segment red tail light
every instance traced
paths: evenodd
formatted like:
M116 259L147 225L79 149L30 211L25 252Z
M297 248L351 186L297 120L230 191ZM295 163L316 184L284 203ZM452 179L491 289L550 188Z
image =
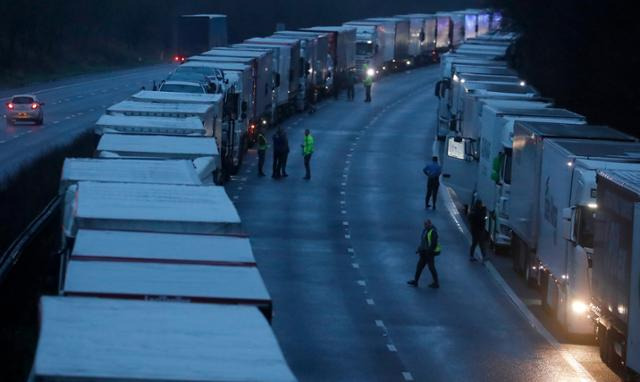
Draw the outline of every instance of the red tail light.
M10 110L14 109L14 104L12 103L8 103L7 106L9 110L10 108Z
M31 108L35 110L36 109L39 107L38 103L32 103Z

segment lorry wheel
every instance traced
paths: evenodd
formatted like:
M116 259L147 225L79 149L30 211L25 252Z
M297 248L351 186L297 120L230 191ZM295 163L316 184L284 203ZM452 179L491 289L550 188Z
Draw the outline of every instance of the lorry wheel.
M597 324L596 329L596 337L599 348L599 354L602 361L607 364L608 357L607 340L606 336L607 329L601 324Z

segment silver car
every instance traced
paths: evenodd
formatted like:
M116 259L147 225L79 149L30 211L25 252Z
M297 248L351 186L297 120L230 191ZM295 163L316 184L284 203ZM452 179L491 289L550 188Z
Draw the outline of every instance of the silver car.
M26 95L14 95L6 105L6 120L8 124L12 125L17 121L33 121L38 125L42 125L44 121L44 117L42 107L44 103L39 101L35 95Z

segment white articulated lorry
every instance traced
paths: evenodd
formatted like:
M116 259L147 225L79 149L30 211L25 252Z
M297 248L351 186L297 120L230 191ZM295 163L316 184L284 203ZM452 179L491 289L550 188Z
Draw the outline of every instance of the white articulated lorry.
M584 277L577 275L575 267L569 275L566 251L570 252L571 266L588 262L585 247L592 247L581 241L579 248L565 238L563 217L567 217L574 221L584 219L583 234L590 230L589 212L595 200L595 171L597 167L589 169L589 154L585 155L581 147L592 151L597 156L596 146L603 150L608 147L608 143L635 142L634 138L605 126L553 124L548 123L516 121L514 127L511 190L509 206L510 222L512 233L512 249L514 268L525 275L527 280L542 285L550 295L543 301L557 307L558 319L571 332L581 332L585 321L570 312L573 308L578 308L583 297L571 295L572 287L584 282ZM553 140L579 140L574 143L566 143L566 149L571 144L571 150L561 149ZM548 278L549 272L539 272L540 258L545 267L552 267L552 276ZM622 149L622 145L616 149L621 155L626 150L634 151L635 144ZM547 288L548 279L558 281L558 288ZM606 167L608 163L615 162L603 154L604 161L598 164ZM551 302L548 297L559 299ZM598 141L595 146L590 143Z
M571 334L592 335L594 328L591 319L587 316L590 297L591 258L593 253L593 235L596 228L597 200L596 171L604 169L640 169L640 144L633 142L592 141L561 139L545 139L543 145L539 197L541 201L540 208L539 231L533 266L537 268L532 275L543 290L543 305L547 306L564 329Z
M272 329L255 307L212 304L176 303L100 298L56 297L44 296L40 302L40 334L31 375L30 382L46 382L63 381L96 382L131 381L147 382L166 381L199 382L203 381L228 382L260 381L265 382L296 382L295 377L288 366Z
M497 101L493 105L482 108L478 106L476 108L482 110L480 115L469 114L464 116L465 123L462 123L463 129L458 132L452 132L445 142L445 153L442 163L446 184L454 190L463 205L469 207L479 198L490 208L495 201L490 199L486 201L479 194L479 179L483 178L481 195L488 198L491 194L485 189L486 185L485 177L491 178L492 174L486 172L486 157L483 161L483 166L479 166L481 157L489 155L490 150L485 141L481 141L485 129L493 131L498 130L502 133L499 138L510 137L508 123L521 118L527 120L569 123L584 123L584 117L564 109L549 108L547 103L521 101L520 106L507 103L503 106ZM474 98L476 105L480 105L483 98ZM466 123L466 119L473 120L477 122Z
M637 165L633 171L625 170L600 170L597 175L597 207L593 245L591 281L591 316L595 323L601 359L610 367L629 380L637 380L640 376L640 169Z
M464 37L465 19L463 14L452 12L439 12L435 14L439 18L449 18L448 40L449 42L448 49L454 49L464 42ZM439 19L438 25L440 25L440 21Z
M386 70L395 70L407 67L413 63L409 52L410 36L409 21L410 20L396 17L389 17L385 18L369 18L365 21L372 21L382 23L386 31L388 29L393 31L394 39L394 45L393 43L394 52L392 61L389 65Z
M359 20L361 21L350 21L342 25L356 28L356 73L362 78L367 73L363 73L365 65L373 70L378 74L391 63L394 57L394 47L395 41L394 31L390 28L385 28L385 24L381 22L369 21Z

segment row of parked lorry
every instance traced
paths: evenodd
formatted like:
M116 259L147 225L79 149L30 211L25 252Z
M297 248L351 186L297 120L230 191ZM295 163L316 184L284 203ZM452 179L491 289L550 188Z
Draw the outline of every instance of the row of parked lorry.
M542 304L570 335L596 336L603 361L615 370L631 376L640 372L640 227L637 214L640 185L640 144L636 138L606 126L590 125L584 116L556 106L523 80L509 67L505 58L516 37L510 33L473 38L441 57L442 79L436 84L435 93L439 99L437 144L443 165L443 179L455 193L459 202L468 210L479 199L487 209L485 228L492 245L510 249L515 270L521 273L530 284L541 291Z
M220 144L221 162L220 180L235 172L241 164L244 151L255 142L258 128L276 124L293 113L305 110L323 96L339 91L345 84L349 72L354 71L361 77L366 75L365 68L373 76L423 63L437 61L438 54L460 44L464 39L486 34L498 28L501 18L500 13L483 10L468 10L433 14L414 14L350 21L338 26L318 26L293 30L280 30L269 36L249 38L242 42L226 46L226 39L210 38L211 31L226 29L226 18L222 15L188 15L181 18L185 35L193 37L192 26L207 26L204 40L216 45L203 52L189 51L192 55L179 56L179 65L171 75L160 83L159 94L154 97L147 91L131 98L133 102L171 102L171 92L187 92L221 95L220 104L215 107L217 126L213 134ZM156 109L152 113L132 110L132 106L143 106L137 103L127 102L127 110L109 110L109 114L124 113L156 116L160 111Z
M230 47L216 47L189 58L156 91L142 90L107 108L94 127L100 139L93 158L69 158L64 161L59 190L63 209L59 275L59 296L46 296L41 298L39 339L31 376L34 381L112 381L116 380L229 381L296 381L270 328L274 306L254 258L249 237L243 231L239 215L220 182L240 166L248 138L256 125L270 125L287 104L305 108L300 92L329 86L327 79L354 67L356 29L349 26L307 28L299 31L280 31L270 37L250 39ZM191 73L204 74L206 82L193 82Z

